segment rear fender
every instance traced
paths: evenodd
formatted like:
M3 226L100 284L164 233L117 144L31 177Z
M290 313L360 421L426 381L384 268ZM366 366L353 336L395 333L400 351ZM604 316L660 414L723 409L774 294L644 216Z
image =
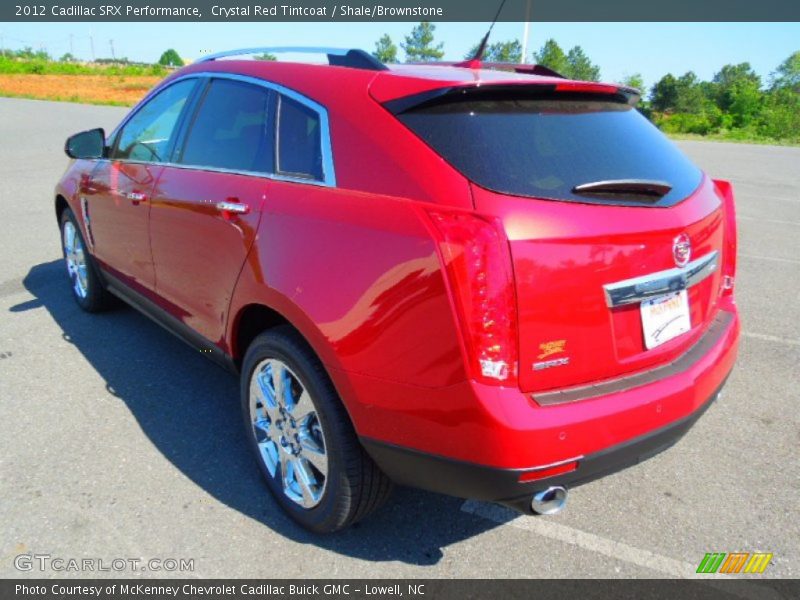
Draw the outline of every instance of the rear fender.
M270 184L257 238L249 254L232 297L226 337L228 348L236 349L236 327L242 310L252 304L262 304L279 313L305 337L327 368L344 373L355 373L391 381L410 382L422 387L444 387L466 379L458 334L436 247L420 211L427 205L393 197L275 181Z

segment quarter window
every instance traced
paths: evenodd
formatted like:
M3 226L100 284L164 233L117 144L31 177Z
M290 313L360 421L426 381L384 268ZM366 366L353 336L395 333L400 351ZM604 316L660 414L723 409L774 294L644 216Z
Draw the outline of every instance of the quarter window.
M323 171L321 145L321 127L319 114L313 109L281 94L279 104L279 112L277 132L278 150L278 162L277 169L280 174L296 177L311 179L319 181L323 180Z
M126 123L117 137L117 142L112 155L112 159L132 160L146 162L163 162L167 160L171 144L181 112L195 85L195 80L186 80L169 86L141 107Z
M209 86L187 135L178 162L186 165L265 173L274 173L273 129L270 114L272 92L266 88L242 82L223 79L213 79Z

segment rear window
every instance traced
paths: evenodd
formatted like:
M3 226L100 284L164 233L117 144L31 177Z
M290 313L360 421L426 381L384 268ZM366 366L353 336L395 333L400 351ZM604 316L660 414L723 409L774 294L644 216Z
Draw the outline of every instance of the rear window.
M583 202L642 205L642 199L630 194L594 195L576 194L572 188L590 183L613 180L646 180L667 182L672 189L661 198L647 203L663 206L674 204L691 194L701 182L701 172L662 134L634 108L625 103L581 97L562 99L540 97L460 99L443 101L399 114L398 118L464 175L479 185L494 191L513 195Z

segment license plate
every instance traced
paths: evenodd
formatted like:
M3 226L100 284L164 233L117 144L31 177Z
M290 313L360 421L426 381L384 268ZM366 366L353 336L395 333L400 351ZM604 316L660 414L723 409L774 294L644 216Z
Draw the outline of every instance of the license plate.
M680 335L689 331L691 327L687 290L668 294L643 301L640 307L646 349L652 349Z

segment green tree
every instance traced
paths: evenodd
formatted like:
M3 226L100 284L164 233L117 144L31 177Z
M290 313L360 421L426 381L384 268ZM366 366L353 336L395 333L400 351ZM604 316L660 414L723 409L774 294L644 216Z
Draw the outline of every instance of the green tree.
M641 74L639 73L633 73L635 74L625 75L622 79L620 83L626 86L634 88L644 93L645 91L645 83Z
M695 74L690 71L678 78L670 74L666 75L654 85L651 91L652 108L656 111L698 114L704 111L707 106L706 98L702 87Z
M499 42L489 45L485 48L483 60L487 62L498 62L519 63L522 57L522 48L520 42L516 39L511 41ZM477 52L479 44L475 44L468 52L465 56L465 59L471 59Z
M763 104L756 123L757 132L766 137L791 141L800 144L800 94L789 88L778 88L770 91L763 99Z
M30 47L26 47L22 49L11 53L18 58L30 60L34 60L49 61L51 58L45 49L34 50Z
M375 44L375 50L371 53L377 60L383 63L394 63L398 62L398 49L388 34L384 34Z
M408 36L405 36L405 42L400 44L405 52L407 62L425 62L439 60L444 56L443 43L434 44L434 39L435 25L427 21L423 21L412 30Z
M759 90L761 86L760 77L754 72L749 63L745 62L737 65L726 65L714 75L712 82L712 91L713 97L720 109L728 112L735 101L735 96L742 93L749 94L754 90Z
M676 106L678 94L677 80L670 72L659 80L651 89L651 103L654 110L661 112L667 112L673 110Z
M24 47L22 50L12 51L12 55L18 58L27 59L31 59L35 58L34 50L30 47Z
M565 75L569 68L569 64L565 53L554 39L548 39L539 51L534 54L534 59L536 63L549 68L563 75Z
M67 52L59 59L59 62L76 62L77 60L71 53Z
M277 57L273 54L269 53L263 53L261 54L253 56L254 60L265 61L278 61Z
M159 59L158 64L165 66L170 66L179 67L184 65L184 61L182 59L175 50L170 48L163 53Z
M796 92L800 93L800 51L796 51L785 60L771 75L771 87L773 90L782 89L790 89Z
M763 94L758 87L751 84L736 84L730 92L730 105L728 111L732 118L734 127L748 127L755 122L761 111L763 103Z
M621 84L635 89L640 92L640 98L635 106L639 111L650 120L652 113L651 105L646 99L646 89L644 80L640 73L629 74L625 75L620 82Z
M566 59L568 66L566 73L561 73L572 79L588 81L598 81L600 78L600 70L598 66L593 64L580 46L575 46L569 50Z
M681 76L677 81L678 95L676 107L677 112L682 112L696 114L703 112L707 105L706 98L701 83L694 72L690 71Z

